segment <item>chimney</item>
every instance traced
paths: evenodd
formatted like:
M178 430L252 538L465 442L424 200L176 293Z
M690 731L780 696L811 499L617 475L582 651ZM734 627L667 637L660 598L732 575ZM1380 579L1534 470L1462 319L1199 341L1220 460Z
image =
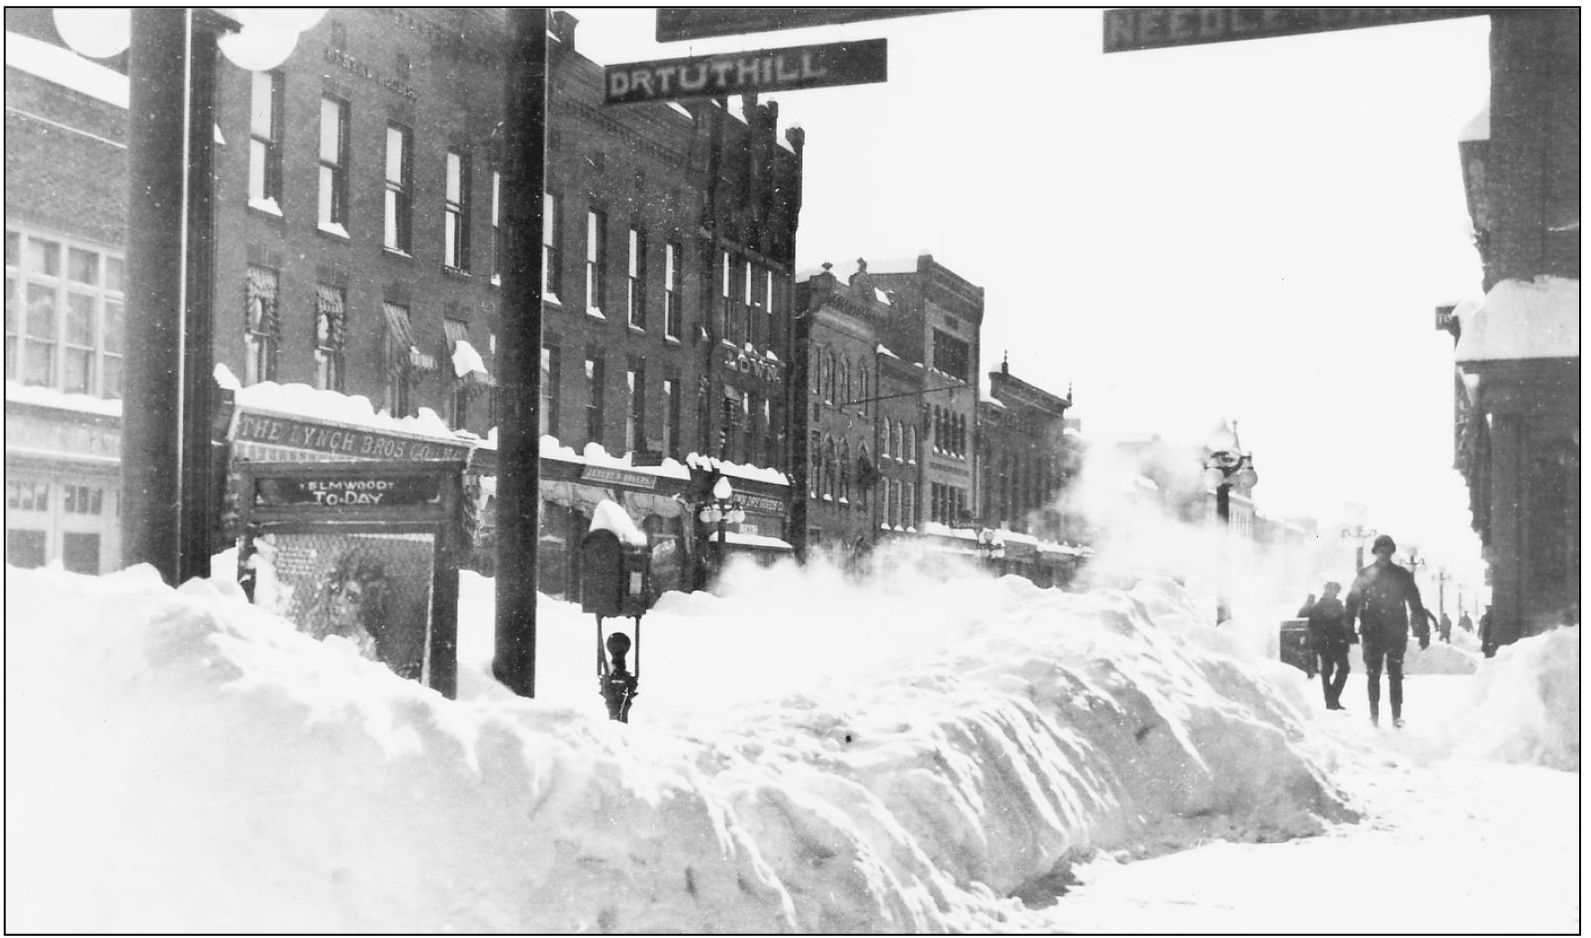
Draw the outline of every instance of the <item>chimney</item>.
M563 10L556 10L551 13L549 26L549 30L557 41L562 44L567 52L575 52L575 32L578 21L574 16Z

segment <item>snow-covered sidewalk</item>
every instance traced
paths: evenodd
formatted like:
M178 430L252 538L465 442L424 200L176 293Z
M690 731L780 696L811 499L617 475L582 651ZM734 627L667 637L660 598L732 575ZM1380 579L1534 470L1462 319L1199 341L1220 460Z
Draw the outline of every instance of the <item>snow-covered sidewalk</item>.
M1133 864L1104 859L1077 868L1078 883L1049 910L1046 923L1054 931L1140 933L1575 933L1580 929L1579 773L1449 757L1441 752L1441 728L1449 726L1470 676L1415 676L1408 678L1408 726L1402 731L1371 728L1367 722L1363 676L1355 673L1344 696L1348 714L1320 714L1353 755L1332 775L1365 816L1358 824L1333 824L1324 835L1268 844L1219 842Z

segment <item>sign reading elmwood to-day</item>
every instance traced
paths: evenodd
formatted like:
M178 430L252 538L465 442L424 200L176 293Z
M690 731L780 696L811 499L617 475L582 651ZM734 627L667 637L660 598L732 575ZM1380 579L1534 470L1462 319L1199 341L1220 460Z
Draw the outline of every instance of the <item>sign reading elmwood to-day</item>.
M884 38L608 65L604 68L606 104L616 104L718 97L887 81L887 43Z
M436 504L441 497L441 484L435 476L410 476L353 478L346 475L350 470L342 469L317 478L260 478L254 496L256 505L261 508L293 506L317 507L329 510L344 508L390 508Z
M1270 38L1358 28L1405 24L1492 13L1490 8L1390 8L1378 7L1288 8L1239 7L1235 8L1124 8L1105 11L1103 52L1133 51L1260 38Z

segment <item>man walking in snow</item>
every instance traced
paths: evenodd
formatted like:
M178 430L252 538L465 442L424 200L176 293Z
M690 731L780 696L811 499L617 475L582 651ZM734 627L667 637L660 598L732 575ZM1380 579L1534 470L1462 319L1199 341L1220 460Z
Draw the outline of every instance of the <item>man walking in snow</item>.
M1349 646L1355 639L1342 601L1337 598L1341 586L1335 582L1326 582L1321 598L1310 606L1307 616L1311 643L1318 658L1326 710L1344 710L1339 700L1350 670L1348 656Z
M1367 673L1368 697L1371 722L1379 726L1380 676L1384 664L1388 675L1388 693L1394 727L1402 727L1402 669L1411 620L1422 650L1430 645L1430 629L1418 589L1411 572L1391 562L1396 546L1391 536L1381 535L1373 543L1374 562L1359 572L1347 595L1346 613L1350 623L1357 619Z

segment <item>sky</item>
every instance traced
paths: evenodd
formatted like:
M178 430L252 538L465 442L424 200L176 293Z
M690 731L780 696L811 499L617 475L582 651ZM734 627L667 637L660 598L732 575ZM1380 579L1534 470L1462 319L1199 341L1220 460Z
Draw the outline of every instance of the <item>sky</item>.
M1453 469L1453 340L1433 327L1435 306L1481 296L1481 272L1465 206L1457 149L1460 131L1489 101L1486 17L1105 56L1101 10L1055 9L978 10L658 45L653 9L570 9L578 19L576 49L601 64L878 37L890 42L886 83L775 94L782 125L805 128L804 200L798 237L798 268L928 253L986 290L981 369L994 370L1007 352L1014 375L1075 399L1074 413L1092 439L1161 437L1201 443L1222 420L1234 420L1261 477L1254 500L1267 515L1319 517L1329 530L1358 503L1366 522L1453 566L1477 566L1462 479Z
M547 595L538 602L537 698L518 698L492 678L494 581L460 575L457 700L396 676L337 630L319 640L273 613L324 583L286 564L279 540L251 606L229 575L236 555L217 556L218 577L169 588L147 564L94 578L53 569L6 569L6 929L41 933L362 933L1174 932L1572 933L1579 928L1578 802L1579 780L1579 630L1562 628L1480 657L1473 635L1409 650L1405 729L1369 726L1357 660L1344 714L1323 710L1318 682L1276 661L1274 616L1213 625L1206 607L1169 578L1142 578L1130 588L1063 592L894 548L879 552L872 576L852 579L826 563L731 566L716 594L667 592L647 616L631 722L608 722L596 691L592 617ZM1314 908L1320 881L1354 876L1353 901ZM309 539L333 562L351 543L320 535Z

